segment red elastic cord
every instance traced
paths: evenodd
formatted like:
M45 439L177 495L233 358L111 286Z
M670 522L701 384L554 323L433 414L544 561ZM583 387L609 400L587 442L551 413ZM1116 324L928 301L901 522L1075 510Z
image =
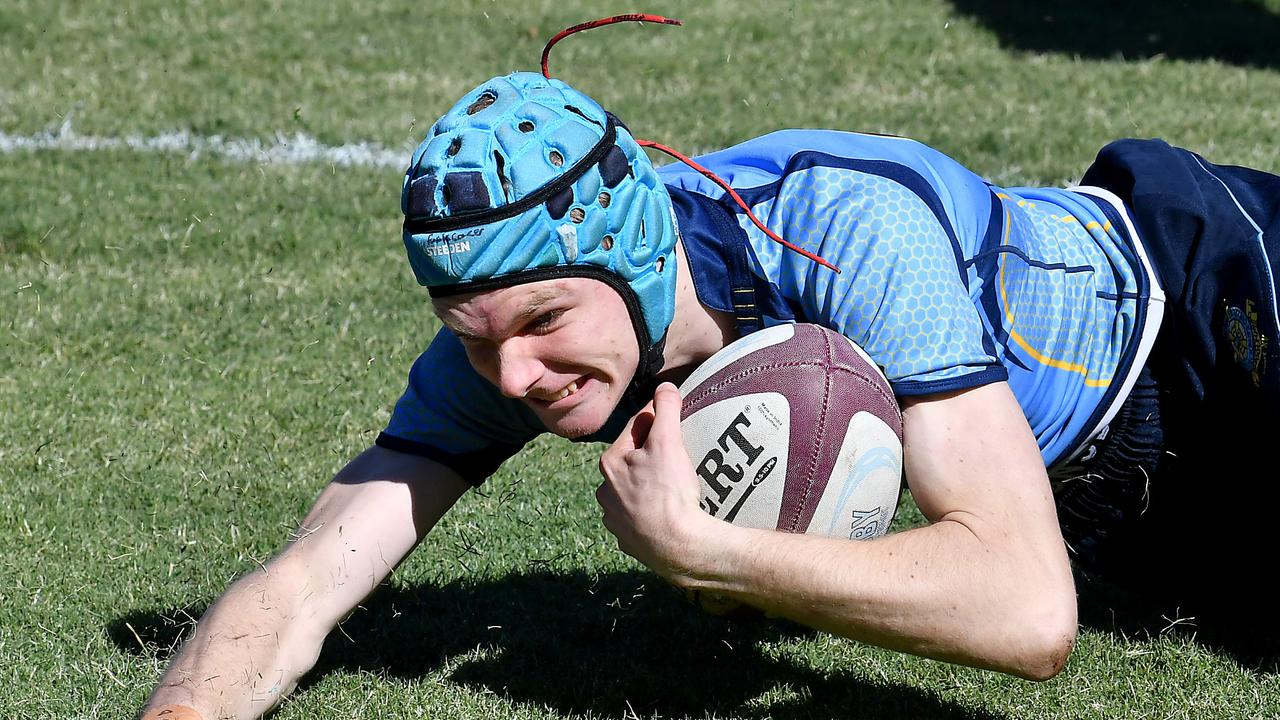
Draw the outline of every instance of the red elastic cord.
M544 47L541 58L541 67L543 76L550 79L548 65L549 53L552 47L560 40L570 35L578 32L621 22L645 22L677 26L682 25L681 21L651 14L632 13L603 18L575 25L560 32L550 39Z
M661 144L652 141L636 139L639 145L658 150L674 157L714 182L726 191L743 210L752 222L769 237L787 248L811 260L840 274L840 269L821 257L786 241L767 227L764 223L760 221L733 188L714 173L681 153Z
M712 172L679 152L657 142L637 140L638 145L655 149L672 156L694 169L723 188L744 211L753 223L770 238L787 248L839 274L839 268L817 255L802 249L788 242L775 233L760 221L731 186ZM681 21L651 14L633 13L603 18L578 24L561 31L551 38L544 47L541 58L541 67L543 76L550 80L548 62L551 48L562 39L577 32L622 22L645 22L677 26L682 25Z

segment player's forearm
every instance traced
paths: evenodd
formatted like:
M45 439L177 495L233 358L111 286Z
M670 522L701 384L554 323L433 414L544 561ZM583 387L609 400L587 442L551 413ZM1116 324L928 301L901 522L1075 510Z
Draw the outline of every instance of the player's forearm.
M303 611L296 585L260 569L240 579L209 609L199 623L195 633L171 663L147 703L147 709L171 704L192 707L207 720L226 718L257 718L273 707L295 687L300 677L314 665L328 629L299 616Z
M201 711L205 720L258 717L279 702L314 664L327 634L360 601L375 590L469 486L453 472L427 459L374 447L352 460L325 489L301 524L298 537L264 567L237 581L210 609L164 675L147 706L153 708L168 704L189 706Z
M697 553L688 563L691 577L676 580L680 584L720 592L804 624L869 643L932 658L998 670L1033 679L1045 679L1059 672L1073 643L1076 625L1074 594L1069 573L1063 578L1056 563L1040 563L1032 551L985 541L964 523L945 520L929 526L863 543L738 528L721 523L699 540Z

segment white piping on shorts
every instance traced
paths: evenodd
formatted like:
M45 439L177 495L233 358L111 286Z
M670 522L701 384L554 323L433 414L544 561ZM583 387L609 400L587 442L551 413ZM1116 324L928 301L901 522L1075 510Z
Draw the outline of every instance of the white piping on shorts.
M1269 283L1271 305L1276 328L1280 326L1280 310L1277 306L1277 296L1275 282L1272 272L1271 263L1265 244L1263 231L1260 227L1242 206L1234 194L1222 179L1209 170L1199 158L1192 156L1204 171L1220 183L1239 211L1256 232L1256 239L1264 260L1263 266L1266 271Z
M1148 280L1149 293L1145 322L1138 335L1138 344L1130 366L1118 392L1104 414L1082 443L1065 457L1054 465L1055 469L1075 463L1095 441L1104 436L1111 422L1127 398L1147 360L1154 345L1164 312L1165 296L1139 235L1127 209L1119 197L1104 188L1089 186L1073 186L1066 188L1070 191L1098 198L1106 202L1114 208L1122 219L1138 258Z

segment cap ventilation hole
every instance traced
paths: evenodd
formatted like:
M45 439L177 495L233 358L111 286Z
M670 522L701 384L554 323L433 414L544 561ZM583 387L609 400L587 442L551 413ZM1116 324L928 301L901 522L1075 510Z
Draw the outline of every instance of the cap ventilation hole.
M570 219L575 223L582 223L585 217L585 211L581 208L572 208L569 213Z
M535 125L531 122L526 120L519 123L517 127L522 132L526 133L531 132L535 129Z
M494 149L493 155L496 166L496 171L499 177L504 197L508 203L511 201L512 191L511 183L505 173L505 162L501 153Z
M549 153L549 159L552 165L556 167L561 167L564 163L564 157L558 150L551 150Z
M602 244L603 249L607 251L611 250L614 244L614 240L612 236L606 235L602 239L601 246Z
M599 205L603 208L608 208L611 203L611 197L609 193L605 192L600 192L597 199Z
M470 116L475 114L489 107L495 103L497 99L495 94L489 91L484 91L466 110L466 114Z
M447 149L446 154L449 158L455 156L460 150L462 142L461 138L454 138Z
M657 273L662 273L665 265L665 257L659 257L655 262L655 269Z

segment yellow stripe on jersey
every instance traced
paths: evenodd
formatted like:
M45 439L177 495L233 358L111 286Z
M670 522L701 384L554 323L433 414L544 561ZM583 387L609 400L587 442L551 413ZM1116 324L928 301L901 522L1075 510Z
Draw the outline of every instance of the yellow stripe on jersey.
M1009 305L1006 288L1005 265L1010 254L1002 252L1000 260L1000 292L1005 311L1008 335L1016 344L1028 353L1038 362L1046 366L1083 375L1086 387L1109 387L1111 379L1089 378L1088 368L1079 364L1066 362L1049 357L1034 347L1014 329L1015 314ZM1011 216L1009 211L1005 208L1005 224L1002 245L1008 245L1008 236L1011 224ZM1099 225L1095 221L1089 225Z

